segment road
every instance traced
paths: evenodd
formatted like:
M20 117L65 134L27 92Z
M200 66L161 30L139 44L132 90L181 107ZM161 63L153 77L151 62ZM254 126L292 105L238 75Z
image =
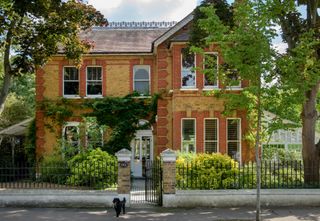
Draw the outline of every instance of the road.
M171 208L151 207L149 208L127 208L127 214L121 215L119 219L115 217L115 211L110 208L105 209L101 208L18 208L0 208L0 220L3 221L94 221L125 220L149 220L155 221L159 220L170 221L195 221L230 220L234 221L239 220L255 220L255 210L252 208L193 208L195 209ZM314 207L310 207L306 208L285 208L263 209L262 218L265 220L282 221L286 220L290 221L301 220L320 221L320 208Z

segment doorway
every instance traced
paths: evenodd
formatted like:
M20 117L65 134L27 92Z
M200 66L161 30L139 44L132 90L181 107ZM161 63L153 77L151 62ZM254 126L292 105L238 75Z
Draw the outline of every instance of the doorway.
M131 142L132 156L132 166L131 168L132 176L136 178L141 178L145 177L144 170L147 161L149 161L153 159L153 141L152 130L138 130L135 137Z

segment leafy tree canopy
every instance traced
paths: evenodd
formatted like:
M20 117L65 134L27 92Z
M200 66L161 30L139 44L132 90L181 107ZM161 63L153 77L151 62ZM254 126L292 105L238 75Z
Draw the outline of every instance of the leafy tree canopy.
M40 66L46 63L52 55L57 54L59 50L63 49L68 59L73 59L76 63L80 64L82 54L92 47L92 42L79 39L78 35L80 31L85 30L95 25L106 25L107 23L102 14L93 7L84 3L80 0L2 0L0 3L0 46L3 51L3 55L2 60L4 72L3 77L3 84L0 93L0 105L2 106L8 93L12 76L15 76L34 72L36 66Z

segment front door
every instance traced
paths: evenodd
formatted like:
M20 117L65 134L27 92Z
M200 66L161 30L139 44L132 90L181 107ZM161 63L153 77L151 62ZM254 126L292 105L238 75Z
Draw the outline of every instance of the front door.
M131 169L132 167L132 175L135 177L143 177L145 176L144 172L145 162L153 158L153 147L152 132L148 130L143 130L141 131L137 131L136 136L132 142L132 161L133 163Z

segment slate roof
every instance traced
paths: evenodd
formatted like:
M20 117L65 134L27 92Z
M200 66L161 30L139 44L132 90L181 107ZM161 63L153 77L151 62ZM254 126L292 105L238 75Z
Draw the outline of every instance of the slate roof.
M98 28L94 28L89 32L81 33L80 38L88 40L93 41L95 46L90 52L95 54L104 53L148 53L152 52L152 45L153 41L165 33L169 28L131 28L133 29L127 28L123 29L119 28L110 28L100 27Z

